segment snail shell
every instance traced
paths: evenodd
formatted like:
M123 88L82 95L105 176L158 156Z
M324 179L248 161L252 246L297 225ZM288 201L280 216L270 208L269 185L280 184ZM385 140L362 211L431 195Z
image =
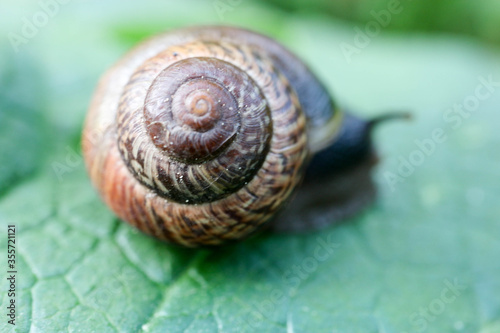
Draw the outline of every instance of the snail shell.
M344 121L343 114L336 110L326 90L302 62L275 41L261 35L241 29L224 27L197 27L170 32L144 42L122 59L103 76L94 95L85 124L82 145L87 168L94 185L110 208L121 218L146 233L158 238L186 246L216 245L248 236L276 214L302 181L308 162L313 155L329 154ZM363 148L370 146L363 136ZM333 167L326 162L322 170Z

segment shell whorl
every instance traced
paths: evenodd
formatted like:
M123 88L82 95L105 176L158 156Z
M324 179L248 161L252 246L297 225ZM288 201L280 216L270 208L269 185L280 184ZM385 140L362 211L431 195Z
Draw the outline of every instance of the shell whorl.
M164 197L177 202L191 204L211 202L221 199L241 188L253 178L262 165L269 150L273 131L271 114L267 101L258 85L244 70L233 65L235 60L224 54L239 51L235 46L197 43L191 43L161 53L143 64L134 74L125 89L117 115L119 149L128 167L142 183ZM246 62L253 62L258 60L247 55ZM264 72L263 63L255 67L260 72ZM277 80L269 75L266 80ZM204 55L196 56L196 50Z
M162 46L162 35L142 45L108 72L101 81L87 117L83 143L85 159L94 184L106 202L118 216L145 232L159 238L187 246L214 245L245 237L273 216L284 204L303 177L308 151L306 120L299 98L291 83L264 48L242 42L237 44L232 40L178 38ZM87 140L95 130L103 132L97 139ZM240 31L251 40L258 36L249 32Z

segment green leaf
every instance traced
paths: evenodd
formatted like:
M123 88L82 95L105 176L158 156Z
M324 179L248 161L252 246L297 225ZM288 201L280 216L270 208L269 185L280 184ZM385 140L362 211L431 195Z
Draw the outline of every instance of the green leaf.
M192 1L159 4L150 0L137 3L110 1L59 4L58 13L15 53L7 40L2 48L8 52L0 61L0 248L4 249L2 263L7 263L7 225L16 224L16 326L8 325L6 313L10 301L7 265L1 264L0 332L449 332L472 332L491 333L500 331L499 190L498 171L500 137L499 124L500 86L480 88L484 79L500 82L500 53L466 39L447 36L384 33L371 37L367 47L357 46L354 27L315 15L289 15L250 1L235 2L230 9L219 15L214 2ZM368 118L387 110L410 110L415 116L413 122L389 124L377 130L376 140L381 160L374 175L379 189L378 201L359 216L343 224L320 231L297 235L266 233L234 245L217 249L190 250L164 244L140 233L117 219L99 199L86 176L79 146L80 133L88 104L99 76L131 46L150 34L178 26L209 23L242 25L277 38L304 59L334 93L339 103ZM22 33L24 17L31 19L41 8L39 3L26 8L12 3L12 13L0 26L2 32ZM455 104L473 103L478 88L484 98L461 114L450 113ZM343 42L359 48L349 61L341 51ZM439 142L435 140L436 132L442 131ZM401 177L395 184L390 175Z

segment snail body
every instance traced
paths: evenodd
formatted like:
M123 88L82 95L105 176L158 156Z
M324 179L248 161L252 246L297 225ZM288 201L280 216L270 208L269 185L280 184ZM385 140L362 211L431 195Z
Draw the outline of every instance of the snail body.
M133 50L105 74L99 84L91 104L84 128L82 145L87 168L93 183L108 206L121 218L144 232L157 238L186 246L216 245L246 237L270 220L278 213L302 181L310 161L316 175L345 163L348 167L372 156L367 123L338 111L325 88L301 61L274 40L246 30L226 27L197 27L170 32L146 41ZM339 149L347 152L337 161L329 157L339 150L338 143L344 141ZM356 129L356 135L352 135L351 127Z

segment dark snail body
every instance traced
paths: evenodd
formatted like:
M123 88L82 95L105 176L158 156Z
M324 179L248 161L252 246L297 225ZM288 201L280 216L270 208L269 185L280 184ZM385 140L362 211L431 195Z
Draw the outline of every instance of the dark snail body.
M303 63L278 43L268 38L246 30L223 27L199 27L171 32L154 38L140 45L109 70L101 80L92 102L85 125L82 145L87 166L91 179L105 201L118 216L146 233L161 239L187 246L215 245L248 236L279 212L307 173L303 188L323 176L328 177L373 160L369 123L337 110L326 90ZM369 175L370 166L364 173Z

